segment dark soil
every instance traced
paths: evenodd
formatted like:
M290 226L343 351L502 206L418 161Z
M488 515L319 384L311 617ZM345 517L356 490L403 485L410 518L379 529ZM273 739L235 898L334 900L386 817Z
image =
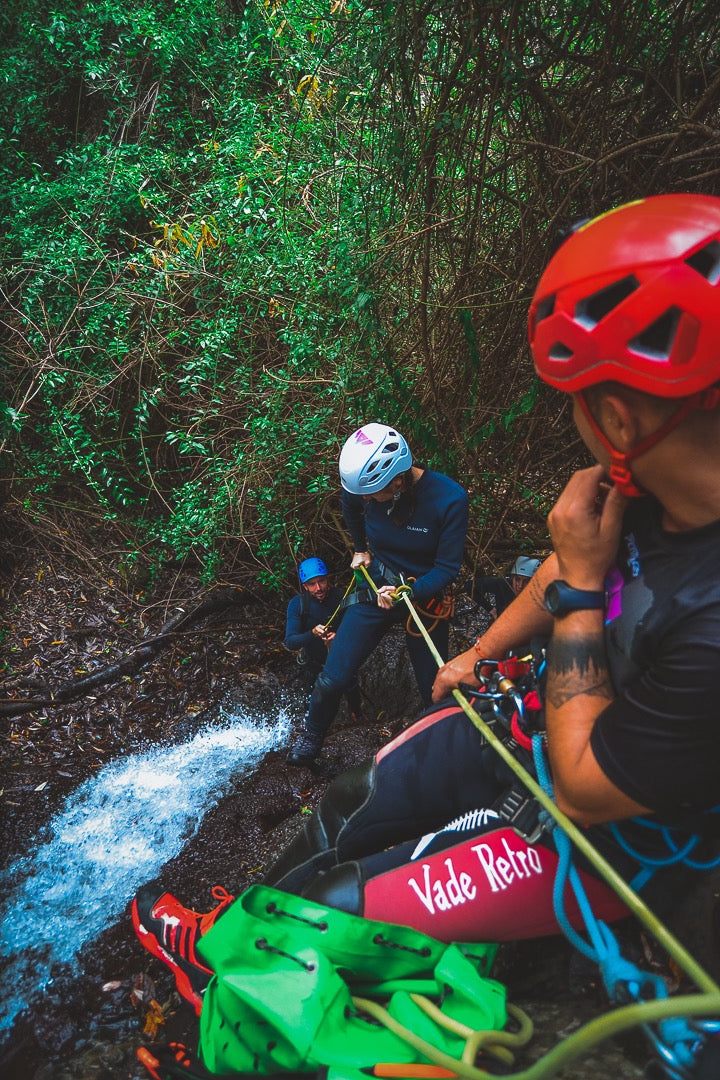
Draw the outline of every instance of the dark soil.
M0 837L0 867L28 847L66 795L105 761L160 741L185 737L230 697L240 705L262 708L280 695L295 705L299 721L301 696L296 663L283 648L284 602L237 581L239 604L182 633L132 677L126 676L73 703L0 720L1 803L5 826ZM2 578L4 666L0 699L40 695L115 662L157 632L178 605L203 593L192 571L165 571L149 590L120 570L110 542L69 554L67 543L23 533L16 528ZM126 916L82 952L79 975L61 971L41 998L31 1002L0 1051L0 1069L5 1080L128 1080L147 1076L134 1055L138 1046L154 1044L146 1023L160 1005L162 1022L154 1038L159 1042L178 1036L192 1044L196 1033L195 1015L177 996L169 970L142 951ZM270 751L253 774L206 814L198 833L161 872L161 884L197 910L209 910L215 883L237 893L262 877L263 871L317 803L332 776L365 760L414 716L418 700L392 640L367 663L363 678L369 717L355 725L343 712L331 731L319 765L314 770L287 768L284 752ZM509 985L511 998L532 1014L538 1032L525 1065L606 1007L593 971L572 959L563 941L544 941L502 948L496 972ZM620 1080L638 1080L647 1051L638 1036L620 1046L604 1046L568 1073L577 1080L613 1075ZM456 626L456 646L462 648L475 616L472 611Z

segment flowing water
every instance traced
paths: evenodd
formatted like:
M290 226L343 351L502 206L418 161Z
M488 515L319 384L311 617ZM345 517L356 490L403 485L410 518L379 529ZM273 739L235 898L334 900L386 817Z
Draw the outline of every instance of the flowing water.
M68 798L33 845L0 876L0 955L3 959L2 992L0 996L0 1031L8 1028L30 999L48 984L55 964L75 965L81 946L119 918L139 886L156 875L163 864L176 855L198 828L204 813L221 798L235 778L251 769L267 751L282 744L290 730L289 716L281 712L275 717L225 714L220 722L202 729L184 744L156 747L146 752L116 759L78 787Z

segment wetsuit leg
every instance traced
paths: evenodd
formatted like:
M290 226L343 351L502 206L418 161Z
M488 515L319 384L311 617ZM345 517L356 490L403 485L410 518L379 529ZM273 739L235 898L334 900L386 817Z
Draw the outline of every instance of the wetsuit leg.
M432 686L438 671L437 663L422 637L406 632L406 639L408 651L420 694L425 706L430 705L432 698ZM447 660L449 641L449 620L440 620L429 635L443 660Z
M370 854L442 826L457 815L474 809L478 804L490 805L507 785L510 772L469 721L453 699L431 708L403 733L380 750L373 761L334 779L315 813L266 876L267 883L293 892L302 890L317 873L342 861Z
M347 610L339 626L326 662L315 683L305 724L306 731L321 740L337 714L343 694L352 684L362 663L368 658L392 622L387 613L378 607L370 604L358 603Z
M422 841L411 841L394 848L338 865L310 882L303 893L309 899L369 918L405 924L444 941L505 941L560 933L553 909L553 888L558 859L554 850L544 844L528 845L513 829L488 822L459 843L453 829L426 848ZM609 921L627 916L628 910L607 885L584 872L579 872L595 915ZM583 925L573 894L566 895L566 914L576 927Z
M304 824L300 831L271 867L264 877L264 883L294 893L300 893L320 872L337 864L336 844L338 835L351 817L366 802L374 784L375 770L374 762L370 761L337 777L328 787L316 811Z
M490 806L508 785L512 776L509 769L482 737L452 698L428 710L413 724L380 750L375 757L366 798L347 819L337 834L338 861L357 858L442 827L450 820L479 806Z

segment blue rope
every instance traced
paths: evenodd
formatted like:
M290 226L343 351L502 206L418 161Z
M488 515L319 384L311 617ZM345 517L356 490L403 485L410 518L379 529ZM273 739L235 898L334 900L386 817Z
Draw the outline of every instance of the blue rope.
M610 826L613 836L624 851L641 864L656 868L682 864L696 870L708 870L720 865L720 855L705 861L689 858L690 852L696 848L701 839L698 834L691 835L682 847L679 847L670 827L656 822L652 822L640 817L631 819L636 823L644 827L661 833L663 839L671 853L667 857L658 856L652 857L635 849L623 835L618 825L614 823Z
M552 836L558 852L558 864L553 891L555 915L562 933L584 955L598 964L607 993L611 1001L644 1000L649 994L658 999L665 999L668 995L667 987L661 976L646 972L622 956L618 942L608 925L595 917L578 873L572 861L572 846L569 838L556 823L552 828ZM672 1018L657 1024L657 1031L644 1024L646 1032L671 1076L678 1077L695 1063L694 1049L698 1046L698 1031L692 1029L683 1018ZM532 739L534 764L539 783L547 795L553 797L553 787L544 753L542 736L534 735ZM568 882L572 886L590 941L586 941L571 925L565 910L564 897Z

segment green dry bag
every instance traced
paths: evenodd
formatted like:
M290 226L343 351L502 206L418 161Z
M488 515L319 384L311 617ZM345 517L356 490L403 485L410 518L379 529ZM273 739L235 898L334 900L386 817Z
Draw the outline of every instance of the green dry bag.
M211 1072L276 1073L283 1070L311 1072L325 1065L333 1076L352 1077L359 1068L380 1062L423 1063L460 1058L469 1032L501 1030L507 1022L505 987L487 977L497 945L446 945L408 927L367 920L265 886L254 886L237 899L198 944L199 953L215 973L205 994L200 1021L200 1055ZM375 1002L384 1020L368 1016Z

